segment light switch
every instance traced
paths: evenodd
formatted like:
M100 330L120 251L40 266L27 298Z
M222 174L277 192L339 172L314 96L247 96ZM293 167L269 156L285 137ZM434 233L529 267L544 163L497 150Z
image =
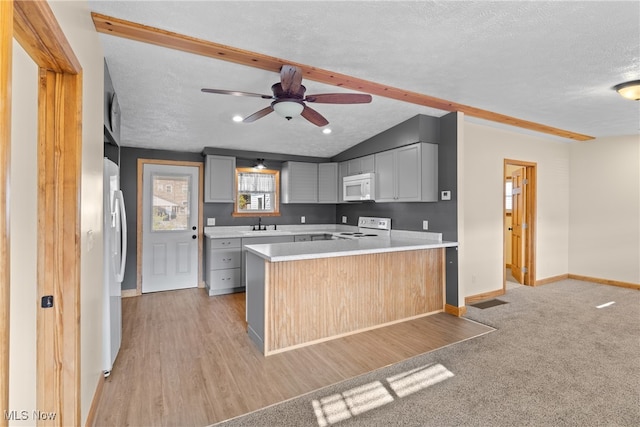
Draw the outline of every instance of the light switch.
M345 224L347 223L347 216L342 216L342 223Z
M301 216L301 223L305 224L304 223L306 222L306 220L305 216Z
M422 226L423 230L428 230L428 222L427 220L423 220L423 224Z
M207 226L215 226L216 222L215 216L214 218L207 218Z
M451 191L447 190L443 191L441 191L441 200L451 200Z

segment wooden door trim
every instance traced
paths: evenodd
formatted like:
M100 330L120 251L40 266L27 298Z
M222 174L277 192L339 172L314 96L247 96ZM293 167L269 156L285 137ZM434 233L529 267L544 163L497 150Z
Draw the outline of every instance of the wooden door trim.
M0 415L7 413L9 398L9 343L10 299L10 237L9 209L10 205L9 194L10 170L11 124L12 49L13 45L13 5L9 2L0 1L0 64L0 326ZM8 421L3 415L0 419L0 426L8 426Z
M80 64L48 4L43 1L17 1L0 3L0 54L2 65L0 69L0 201L0 268L0 316L2 320L0 361L0 411L8 410L9 376L9 315L10 263L9 219L6 215L10 205L8 189L10 172L12 43L14 37L40 69L38 107L38 239L37 259L38 295L54 295L54 308L37 310L37 371L36 400L37 410L56 414L55 420L46 421L47 425L81 425L80 384L80 191L82 132L82 74ZM1 416L0 427L8 424L6 417ZM38 419L38 425L46 422Z
M199 209L198 222L198 287L204 288L203 273L203 240L204 236L203 223L204 178L203 174L204 166L203 162L179 161L139 158L137 162L137 207L136 228L137 232L136 267L137 274L136 279L136 295L142 295L142 272L143 228L142 219L143 221L143 170L145 164L156 165L185 166L198 167L198 209Z
M505 243L506 233L506 221L504 213L507 210L505 205L506 201L504 191L504 179L508 165L518 166L526 168L526 175L529 187L527 188L528 196L525 201L524 214L527 227L523 232L525 239L525 250L524 265L528 270L524 275L524 285L535 286L536 280L536 245L535 238L536 234L537 202L537 163L512 159L504 159L503 164L503 177L502 181L503 195L503 208L502 212L503 220L503 259L502 263L503 279L503 290L506 291L506 279L505 268L507 256Z

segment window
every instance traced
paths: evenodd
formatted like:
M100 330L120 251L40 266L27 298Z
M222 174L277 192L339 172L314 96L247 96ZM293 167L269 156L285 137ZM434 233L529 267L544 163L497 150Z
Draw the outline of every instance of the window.
M236 168L236 201L234 208L233 216L279 216L279 171L266 169L260 170L249 168Z
M513 187L511 178L507 178L505 182L505 209L509 214L512 210L512 191Z
M152 186L155 190L152 195L152 231L182 231L187 230L190 222L190 208L189 204L188 191L184 194L172 194L173 187L180 188L184 186L188 189L191 183L191 177L188 175L174 175L170 176L164 175L152 174Z

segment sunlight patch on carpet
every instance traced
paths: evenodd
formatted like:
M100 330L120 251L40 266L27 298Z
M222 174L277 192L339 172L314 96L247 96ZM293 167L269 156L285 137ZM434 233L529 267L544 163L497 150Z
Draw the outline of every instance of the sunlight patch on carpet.
M615 301L611 301L597 306L595 307L599 309L601 308L604 308L612 305L615 304Z
M348 419L368 411L385 405L395 400L392 393L399 398L405 397L418 391L443 381L455 375L441 364L433 364L410 370L385 379L386 386L382 381L376 381L319 399L311 401L320 427L325 427Z
M395 393L400 397L404 397L454 376L453 373L440 364L430 366L417 368L386 379Z

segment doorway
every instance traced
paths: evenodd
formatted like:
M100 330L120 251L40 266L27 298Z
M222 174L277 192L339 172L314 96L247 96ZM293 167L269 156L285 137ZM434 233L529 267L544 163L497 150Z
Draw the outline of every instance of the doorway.
M201 281L202 259L202 240L203 234L201 217L203 196L202 189L202 163L152 160L138 159L138 264L138 289L142 293L191 288L199 286Z
M13 44L14 38L38 67L38 90L37 133L37 226L36 275L38 304L35 313L36 380L34 392L39 424L50 419L46 415L55 414L56 425L81 425L80 319L81 227L82 119L83 104L82 67L72 48L61 29L47 2L0 2L0 136L0 260L0 372L0 425L7 425L10 418L23 413L9 408L9 343L11 332L9 328L11 278L10 273L11 242L9 236L11 220L7 215L10 211L12 200L9 183L12 160L10 155L11 133Z
M503 254L503 291L507 291L507 282L514 283L531 286L535 286L535 245L536 213L537 196L536 192L537 172L537 163L508 159L504 159L503 170L504 205L503 210L504 249Z

